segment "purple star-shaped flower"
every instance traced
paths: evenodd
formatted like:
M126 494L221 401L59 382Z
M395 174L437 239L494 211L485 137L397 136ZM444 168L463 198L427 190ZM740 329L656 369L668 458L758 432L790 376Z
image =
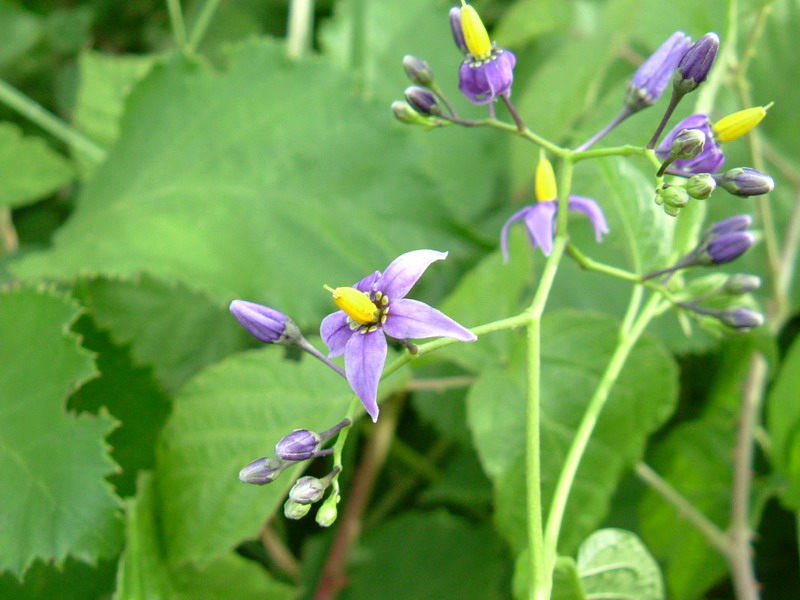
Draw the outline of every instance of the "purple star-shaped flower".
M724 154L715 139L712 126L707 115L703 114L694 114L677 124L664 139L662 143L656 150L657 156L663 160L668 157L673 143L683 129L700 129L706 136L704 149L694 158L679 160L675 160L670 167L672 170L687 174L714 173L721 167L725 160Z
M506 263L509 259L508 248L508 233L512 224L520 220L524 221L532 248L540 247L545 256L549 256L552 252L558 206L558 200L553 201L543 201L523 208L510 217L503 226L501 233L501 249ZM569 198L569 210L583 212L590 220L594 229L597 242L602 242L602 235L609 232L606 220L602 211L596 202L589 198L572 195Z
M355 284L353 288L367 295L375 310L375 318L367 323L356 321L341 310L326 316L321 325L321 336L330 349L329 356L334 357L344 354L346 378L374 421L378 419L377 391L387 353L386 335L400 340L436 337L448 337L467 342L477 340L475 335L439 311L424 303L404 297L432 262L445 259L448 253L423 249L406 253L393 260L383 273L376 271Z

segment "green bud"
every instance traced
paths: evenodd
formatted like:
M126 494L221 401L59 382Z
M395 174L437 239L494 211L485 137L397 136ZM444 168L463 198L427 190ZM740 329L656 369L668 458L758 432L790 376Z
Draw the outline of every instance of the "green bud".
M673 217L677 217L681 210L679 207L670 206L665 204L663 207L664 212L668 215Z
M713 176L707 173L703 173L694 175L688 179L686 186L686 191L692 198L699 199L706 199L710 197L716 188L716 182Z
M429 87L434 81L434 76L432 71L427 62L412 55L406 55L403 59L403 66L409 78L412 82L425 87Z
M298 503L288 498L284 505L284 514L286 518L293 520L298 520L303 518L310 510L312 504L304 504Z
M703 151L706 139L705 133L698 129L683 129L678 134L674 140L670 150L671 157L675 159L689 159L697 157Z
M740 295L752 292L760 288L761 284L761 280L758 276L749 274L734 274L729 277L725 283L724 290L727 294L736 295Z
M666 184L657 191L662 204L675 208L681 208L685 207L689 200L689 195L684 187Z
M337 520L338 512L336 505L336 500L329 496L329 499L321 505L317 512L315 519L318 524L323 527L329 527Z

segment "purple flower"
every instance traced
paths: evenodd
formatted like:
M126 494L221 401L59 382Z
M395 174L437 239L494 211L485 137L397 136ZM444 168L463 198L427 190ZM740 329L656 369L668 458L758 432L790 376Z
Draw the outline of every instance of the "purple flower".
M344 355L347 380L374 421L378 419L377 390L387 353L386 335L401 340L442 336L464 341L473 341L477 339L475 335L439 311L420 301L404 298L432 262L445 259L448 253L424 249L406 253L393 260L383 273L376 271L349 288L336 288L333 298L342 309L327 316L321 324L321 336L330 349L329 357Z
M676 32L669 38L638 68L629 84L625 103L635 112L653 104L659 99L669 82L679 62L691 45L691 39L682 32Z
M513 69L517 60L513 52L493 46L491 55L488 59L477 61L469 54L461 65L459 72L459 90L472 102L479 105L486 104L494 100L499 95L510 93L510 89L513 82Z
M684 129L698 129L704 133L706 138L705 145L702 152L692 159L676 160L671 165L671 169L685 174L714 173L721 167L725 160L724 154L715 140L708 116L704 114L694 114L677 124L670 132L656 150L656 154L663 160L669 157L674 140Z
M526 207L518 211L507 220L502 229L501 236L501 247L505 262L509 260L508 247L508 233L511 225L520 220L524 221L532 248L540 247L545 256L549 256L552 251L558 207L558 201L542 201ZM569 210L582 212L588 217L593 226L597 242L602 242L602 235L609 232L603 212L593 199L572 195L569 199Z

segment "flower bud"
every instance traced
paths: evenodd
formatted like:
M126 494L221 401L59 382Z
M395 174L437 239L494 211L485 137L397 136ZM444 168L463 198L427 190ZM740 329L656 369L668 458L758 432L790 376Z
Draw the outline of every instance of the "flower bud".
M461 11L460 7L452 7L449 12L449 18L453 37L456 45L463 54L468 54L469 50L465 42L461 20Z
M274 481L280 474L290 463L279 459L266 457L255 460L245 467L239 473L239 480L245 483L257 485L263 485Z
M285 460L296 461L300 461L308 459L314 456L318 450L321 442L320 436L314 432L304 429L298 429L281 439L275 446L275 452L278 457Z
M230 305L229 309L234 316L246 330L259 340L266 343L277 343L287 345L293 345L303 339L299 329L289 317L282 313L266 306L242 300L233 300Z
M304 504L298 503L289 498L284 505L284 514L287 519L296 520L302 519L303 517L307 515L311 508L311 504Z
M725 283L723 288L725 293L732 295L740 295L752 292L760 288L761 284L761 280L759 276L748 274L734 274L729 277Z
M727 191L732 194L744 197L767 194L771 192L774 188L774 180L768 175L754 169L747 167L740 167L731 169L720 175L715 176L717 183Z
M733 232L745 231L747 229L752 225L752 217L748 214L739 214L725 219L716 223L709 228L704 235L704 237L712 235L720 235Z
M410 106L420 114L428 116L435 116L441 114L441 108L436 97L431 91L426 88L418 86L411 86L405 89L404 97Z
M399 101L394 101L390 106L395 117L400 121L407 124L420 125L430 128L434 126L430 119L422 115L412 108L407 102Z
M703 173L694 175L688 179L686 186L686 191L692 198L699 199L707 199L712 195L716 187L716 182L713 176L707 173Z
M708 242L703 252L701 252L698 258L698 263L706 265L715 265L724 264L733 261L749 249L755 242L755 238L751 232L732 232L723 234Z
M659 203L663 203L665 207L680 208L685 207L689 200L689 196L685 188L681 186L669 185L665 185L658 189L658 195Z
M428 88L434 81L434 76L432 70L426 61L411 55L405 55L402 62L405 71L410 80L414 83Z
M680 214L681 208L679 207L669 205L665 204L663 207L663 211L669 216L676 217Z
M315 477L309 476L304 476L297 481L289 492L289 498L293 501L300 504L312 504L318 502L323 498L327 485L321 480Z
M725 309L719 313L719 319L724 323L732 327L739 329L748 329L761 326L764 322L764 318L762 314L756 311L742 307Z
M321 527L329 527L337 520L338 512L336 505L336 499L332 496L318 508L315 520Z
M634 113L655 103L662 94L668 83L680 60L691 45L691 39L682 32L676 32L668 39L638 68L628 86L625 104Z
M681 95L691 92L705 81L716 57L719 47L719 37L714 33L707 33L688 49L678 64L673 81L674 92Z
M684 160L697 157L704 149L706 138L705 133L699 129L683 129L678 134L673 141L670 152L671 158Z

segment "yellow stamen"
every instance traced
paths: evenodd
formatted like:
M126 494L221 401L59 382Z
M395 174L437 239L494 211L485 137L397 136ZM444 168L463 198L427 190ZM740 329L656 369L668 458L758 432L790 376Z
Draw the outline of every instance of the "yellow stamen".
M462 0L461 15L461 25L465 43L471 54L477 59L481 60L490 57L492 46L490 38L487 31L478 14L472 6L465 4Z
M348 316L354 321L362 325L366 325L376 323L379 319L380 315L380 311L367 294L352 287L338 287L334 289L326 285L323 288L332 293L333 299L337 306Z
M769 105L762 107L754 107L742 110L729 115L723 118L714 124L713 128L715 136L718 142L726 142L734 140L744 135L757 126L767 113L767 109L772 106L771 102Z
M535 191L537 200L541 202L550 201L555 201L558 196L557 185L553 166L544 154L544 151L541 151L535 174Z

